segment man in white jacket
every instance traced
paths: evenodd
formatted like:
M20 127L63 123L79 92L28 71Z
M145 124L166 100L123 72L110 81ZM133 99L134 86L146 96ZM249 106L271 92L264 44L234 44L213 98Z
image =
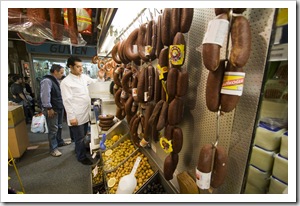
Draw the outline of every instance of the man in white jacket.
M68 76L63 79L60 85L64 107L66 111L67 117L67 122L74 137L75 145L75 150L78 161L85 165L89 165L93 164L91 160L86 156L86 150L84 140L88 127L88 122L90 121L91 101L88 89L88 85L97 81L82 73L83 69L82 64L82 60L75 56L71 56L67 61L67 65L71 70Z

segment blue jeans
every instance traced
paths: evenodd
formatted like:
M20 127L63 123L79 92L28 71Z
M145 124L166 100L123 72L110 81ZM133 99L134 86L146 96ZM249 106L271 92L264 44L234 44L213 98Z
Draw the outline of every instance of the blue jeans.
M59 145L63 145L64 141L61 136L62 132L62 128L63 114L64 109L54 109L54 110L56 113L54 117L49 119L47 110L44 110L43 112L46 118L48 129L48 139L50 148L50 152L58 148Z
M75 126L71 126L69 127L73 137L75 141L75 150L78 162L79 161L80 161L86 158L87 158L86 153L86 149L84 141L85 137L87 133L88 126L88 122L82 125Z

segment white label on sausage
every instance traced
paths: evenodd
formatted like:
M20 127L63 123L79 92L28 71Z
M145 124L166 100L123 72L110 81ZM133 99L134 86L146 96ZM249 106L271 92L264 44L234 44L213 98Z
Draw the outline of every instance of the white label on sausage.
M137 45L133 45L133 53L136 54L138 53L138 49Z
M148 92L144 92L144 101L148 101Z
M228 33L229 25L229 21L228 21L224 19L212 19L208 24L207 32L205 34L202 44L210 43L213 44L217 44L221 46L222 47L224 43L224 41Z
M137 88L133 88L132 91L132 96L135 97L137 96Z
M207 173L204 173L200 171L196 168L196 182L197 186L201 189L208 189L210 188L211 176L211 172Z
M235 95L240 96L242 95L244 82L245 74L244 72L225 72L224 74L222 86L221 91L222 95L223 94Z

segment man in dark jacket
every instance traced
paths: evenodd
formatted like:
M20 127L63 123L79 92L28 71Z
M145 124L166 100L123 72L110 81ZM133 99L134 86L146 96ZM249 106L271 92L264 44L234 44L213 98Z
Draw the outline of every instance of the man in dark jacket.
M61 156L62 154L58 149L58 147L63 146L71 144L64 141L61 136L62 130L62 125L64 110L61 93L59 80L60 80L64 73L64 69L61 65L53 64L50 70L51 75L45 75L41 82L40 93L41 100L43 112L46 118L48 129L49 130L48 137L50 149L50 154L55 157Z
M11 84L10 88L10 92L12 96L11 102L12 101L19 104L19 105L23 105L24 112L26 119L26 123L30 123L31 121L32 115L33 115L31 110L30 108L31 104L29 100L27 99L25 94L24 93L22 83L23 81L21 76L19 75L14 75L12 78L14 83Z

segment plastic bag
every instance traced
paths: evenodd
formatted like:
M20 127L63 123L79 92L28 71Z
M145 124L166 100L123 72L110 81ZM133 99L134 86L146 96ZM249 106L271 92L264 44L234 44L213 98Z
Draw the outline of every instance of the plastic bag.
M41 114L34 115L32 119L31 128L31 132L36 133L48 133L48 129L46 119L44 115L45 114L39 113Z

